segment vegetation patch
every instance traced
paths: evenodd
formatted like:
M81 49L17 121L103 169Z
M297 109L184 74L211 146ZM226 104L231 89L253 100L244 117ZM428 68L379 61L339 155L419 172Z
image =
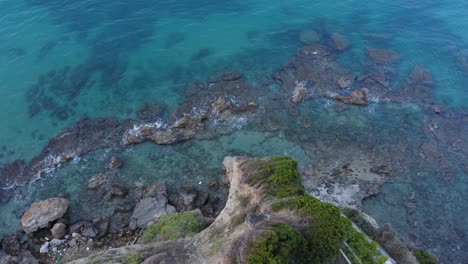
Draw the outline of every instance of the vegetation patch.
M308 250L310 253L311 257L308 263L325 263L331 260L339 254L340 247L344 238L344 227L342 222L339 208L331 204L325 203L307 194L293 198L273 204L273 210L278 211L285 208L296 210L303 217L309 221L308 228L306 232Z
M145 258L143 254L141 253L131 253L126 256L126 262L129 264L139 264L144 261Z
M307 263L307 259L311 257L307 249L307 238L303 236L300 232L285 224L273 224L273 230L265 232L252 243L248 260L248 264L265 264L296 263Z
M301 182L301 178L297 168L298 162L288 157L272 157L268 160L264 161L265 160L260 161L258 172L251 176L251 183L255 184L260 183L265 184L267 193L269 195L281 198L292 196L301 195L305 194L304 188Z
M415 255L417 259L420 264L439 264L439 263L436 257L435 257L428 251L416 250Z
M144 232L141 239L142 243L148 243L154 240L161 241L171 240L180 238L195 234L201 231L201 227L199 223L195 217L191 212L185 212L183 213L175 213L161 218L158 223L148 226Z

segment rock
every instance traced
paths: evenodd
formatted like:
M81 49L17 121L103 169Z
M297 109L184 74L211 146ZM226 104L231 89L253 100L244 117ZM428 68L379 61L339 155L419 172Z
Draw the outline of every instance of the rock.
M15 235L9 235L2 239L1 244L1 246L6 253L12 256L16 256L19 254L21 247L19 241L17 240Z
M88 184L88 188L93 190L98 188L102 186L107 182L107 178L105 174L99 173L94 176L94 177L89 180Z
M334 98L342 102L347 104L364 105L368 105L369 101L368 90L367 88L361 88L357 90L355 90L348 96L343 96L337 95L332 98Z
M162 198L167 196L167 189L165 183L157 182L158 183L153 183L153 184L138 188L135 191L134 198L138 201L145 198L157 198L161 197Z
M269 216L260 212L257 212L248 214L247 215L245 219L245 223L249 225L249 226L253 228L255 226L259 223L269 220Z
M351 81L344 78L345 77L340 77L337 83L338 83L338 84L341 89L345 89L350 86Z
M130 228L135 229L136 227L140 228L144 228L151 222L159 217L174 213L176 211L174 207L168 204L167 198L158 197L161 199L153 198L145 198L140 201L136 206L132 214L131 219Z
M343 35L338 33L332 33L330 36L331 45L334 49L339 51L343 51L350 48L351 46L351 41Z
M110 190L105 194L104 199L106 200L110 200L115 197L123 197L127 195L128 191L127 187L123 185L116 184L112 184L114 185L111 185Z
M109 228L110 224L110 220L105 218L103 219L97 220L94 224L94 225L98 231L96 238L100 238L106 235L107 235Z
M194 187L190 186L185 186L178 190L179 195L182 199L183 205L190 208L191 207L193 207L195 200L197 196L197 191Z
M427 70L421 66L417 64L412 70L409 76L409 83L412 84L419 84L424 85L431 86L434 84L432 74Z
M29 234L36 231L40 228L48 227L49 223L60 218L67 212L69 204L67 200L62 198L51 198L40 202L34 203L31 206L26 212L21 219L22 227L25 232Z
M97 236L99 231L92 225L90 224L91 225L86 225L82 227L81 235L85 237L93 238Z
M213 179L209 181L208 186L210 190L215 191L218 189L218 183L216 179Z
M39 253L43 254L47 254L49 251L49 247L50 243L49 242L45 242L40 248Z
M394 63L400 60L400 54L397 52L389 50L381 49L367 49L366 52L367 54L374 63L379 64L389 64Z
M309 93L306 87L305 88L305 83L303 82L296 81L296 85L293 91L292 97L291 98L292 102L297 103L305 99L309 94Z
M52 228L50 231L51 231L52 237L59 239L62 239L66 234L66 230L67 226L65 224L61 223L56 223Z
M122 167L123 163L123 161L119 159L118 158L113 156L113 157L110 158L106 165L106 168L112 169L116 169Z
M304 44L309 45L320 41L321 40L321 36L316 31L312 30L304 30L300 32L299 37L299 41Z
M24 251L26 252L21 252L17 257L17 263L24 264L37 264L39 263L37 259L32 255L30 251Z
M50 246L55 247L56 247L63 244L65 240L62 240L55 238L53 239L49 242L49 244Z
M194 208L201 208L205 205L206 205L209 199L209 194L205 192L198 192L196 196L196 198L194 202Z
M68 245L70 246L68 247L74 248L72 247L76 247L78 243L77 244L77 239L73 238L74 239L71 239Z

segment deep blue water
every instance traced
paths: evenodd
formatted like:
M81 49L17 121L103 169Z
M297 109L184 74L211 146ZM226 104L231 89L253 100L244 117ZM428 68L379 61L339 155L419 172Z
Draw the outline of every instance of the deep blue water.
M146 103L165 104L169 112L182 103L187 83L196 80L204 80L227 71L236 70L243 73L251 84L259 86L272 86L272 91L278 88L270 76L285 65L303 45L298 37L303 30L315 30L324 39L334 31L344 35L352 42L352 47L338 57L340 64L358 75L368 67L369 60L365 54L365 47L382 48L398 51L401 56L391 88L397 90L414 65L422 65L432 73L434 80L435 105L444 105L451 118L441 121L423 113L417 104L403 103L386 105L377 102L368 107L352 109L342 113L334 111L326 102L304 102L300 110L312 119L312 127L296 132L308 136L302 139L289 129L297 122L286 115L276 115L279 130L271 134L253 127L217 139L164 146L145 143L120 154L128 164L122 172L123 182L139 185L156 180L184 183L204 182L220 174L222 156L236 154L265 155L293 155L303 166L327 162L331 164L351 157L341 153L339 143L317 151L310 150L334 140L355 145L356 151L370 151L375 147L402 142L408 146L407 164L413 164L384 187L381 194L366 201L363 208L381 223L389 222L408 240L435 253L443 263L461 263L468 260L468 206L468 165L466 156L468 117L468 2L464 0L380 1L367 2L350 0L336 2L295 0L267 1L186 0L182 1L118 0L2 0L0 6L0 166L18 159L29 160L38 155L50 138L85 116L92 118L102 117L135 118L135 112ZM7 204L0 206L0 234L14 230L19 226L18 217L29 202L62 192L68 192L78 207L78 194L110 154L103 149L69 165L47 178L17 191L17 197ZM419 150L421 144L436 141L450 164L443 170L422 165ZM461 141L461 148L455 149L446 141L431 136L424 128L435 124L443 128L450 139ZM403 203L414 191L417 196L417 212L408 216Z

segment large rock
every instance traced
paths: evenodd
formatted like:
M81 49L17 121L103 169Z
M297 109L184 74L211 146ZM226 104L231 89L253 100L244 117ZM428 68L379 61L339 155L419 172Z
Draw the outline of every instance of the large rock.
M156 219L166 215L174 213L177 210L172 206L168 204L167 198L163 197L158 198L145 198L140 201L135 208L132 214L131 219L130 227L133 229L137 228L143 228Z
M31 206L26 212L21 219L22 226L23 230L27 233L31 233L41 228L48 227L49 223L54 221L60 218L67 212L69 205L68 200L61 198L51 198L46 200L35 203L34 202Z

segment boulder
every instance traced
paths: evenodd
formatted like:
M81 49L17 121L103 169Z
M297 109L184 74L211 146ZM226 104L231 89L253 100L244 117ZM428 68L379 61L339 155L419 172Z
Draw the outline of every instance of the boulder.
M66 234L66 230L67 226L63 223L56 223L52 228L50 231L51 231L52 237L59 239L62 239Z
M394 63L400 60L400 54L397 52L389 50L383 49L374 49L368 48L366 51L367 54L372 61L377 64L387 64Z
M29 234L36 231L41 228L47 227L51 222L56 220L60 218L67 212L69 205L68 200L61 198L51 198L46 200L35 203L33 203L29 209L25 213L21 219L22 227L25 232Z
M331 45L334 49L339 51L343 51L350 48L351 46L351 41L343 35L338 33L332 33L330 36L330 41Z
M299 37L299 41L304 44L309 45L320 41L321 39L321 38L320 34L313 30L304 30L300 32Z
M174 213L177 210L172 206L168 204L167 198L158 197L161 199L153 198L145 198L140 201L136 206L133 212L131 217L130 228L132 229L139 228L143 228L145 227L154 220L162 216Z

